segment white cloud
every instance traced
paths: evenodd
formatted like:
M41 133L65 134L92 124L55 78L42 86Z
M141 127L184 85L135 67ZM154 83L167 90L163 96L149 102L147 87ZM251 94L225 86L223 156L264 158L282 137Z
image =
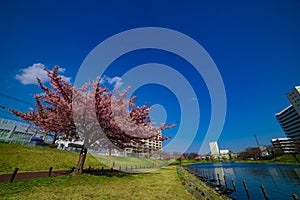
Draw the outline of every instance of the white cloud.
M59 67L58 72L63 73L64 73L66 69L64 68L60 68Z
M108 79L108 83L112 85L113 85L114 83L115 87L120 87L123 83L121 78L116 76L117 77L109 78Z
M71 77L67 77L62 75L59 76L63 77L61 78L67 82L70 82L71 81ZM63 67L64 71L66 70L64 69Z
M111 85L114 85L114 87L118 88L122 86L123 82L122 83L122 78L117 76L111 78L111 77L104 76L104 77L105 78L101 79L100 84L105 84L103 83L107 82Z
M28 67L20 70L20 74L18 74L16 75L16 79L20 81L21 83L25 85L34 84L38 84L36 77L37 77L42 81L40 82L44 83L49 81L49 76L48 78L46 71L43 69L46 68L44 64L40 63L36 63L31 66ZM71 78L66 76L60 75L65 81L70 82ZM67 69L63 68L59 68L59 70L58 71L62 73Z
M46 82L49 79L46 72L44 71L45 65L44 65L40 63L35 63L37 64L33 64L33 65L23 69L21 69L21 73L16 75L16 79L20 81L21 83L25 85L32 84L37 84L37 80L36 77L38 77L40 78L42 82Z

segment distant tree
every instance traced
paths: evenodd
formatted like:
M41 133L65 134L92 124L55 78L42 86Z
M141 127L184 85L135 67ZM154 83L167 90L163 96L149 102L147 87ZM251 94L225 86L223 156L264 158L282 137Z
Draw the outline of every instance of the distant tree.
M213 160L214 160L214 157L206 156L205 159L206 161Z
M186 159L182 156L179 157L175 160L179 161L180 164L183 162L181 161Z
M285 155L284 154L283 150L275 150L273 151L274 157Z
M182 153L177 152L173 152L172 155L173 159L175 159L175 160L183 155L182 154Z
M110 91L105 87L100 87L100 79L87 83L79 89L75 87L58 75L59 68L57 65L53 71L45 69L50 79L50 87L45 86L37 76L37 79L40 87L44 93L34 95L36 101L35 105L36 109L26 112L22 112L12 109L10 111L21 118L43 128L47 132L55 132L53 144L59 135L69 139L77 137L84 139L84 145L81 152L76 172L81 174L84 164L87 148L91 149L115 147L122 149L129 147L135 148L137 144L143 144L143 139L161 140L162 141L171 137L158 136L161 130L172 128L175 124L170 125L160 124L160 128L154 128L149 113L152 108L145 105L139 106L134 102L135 96L127 100L127 94L129 89L123 92L118 90Z
M241 159L248 159L252 158L255 159L259 159L261 155L260 149L257 147L249 147L245 149L245 151L239 153L238 156Z
M183 156L187 159L192 160L199 156L197 153L191 152L189 153L183 153Z
M163 152L161 152L162 155L162 159L165 160L171 160L172 158L170 157L172 157L170 153L168 152L161 151Z
M201 160L201 157L197 156L199 157L195 157L194 160L198 161Z

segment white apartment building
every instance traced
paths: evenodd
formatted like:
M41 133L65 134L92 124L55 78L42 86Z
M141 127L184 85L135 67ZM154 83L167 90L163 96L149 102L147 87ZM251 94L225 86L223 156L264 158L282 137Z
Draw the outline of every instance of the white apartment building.
M286 95L292 105L297 112L299 116L300 114L300 86L297 86L295 87L288 93Z
M145 144L139 146L136 144L135 143L135 148L127 148L125 149L126 153L138 153L139 156L157 157L161 154L162 150L162 141L158 140L144 139L141 141ZM157 138L161 138L162 136L161 130Z
M275 115L286 136L292 140L295 146L295 151L299 153L300 151L300 86L296 86L289 92L286 95L289 100L291 104L280 112L276 114Z
M282 151L284 153L295 153L295 145L291 139L289 138L273 138L271 141L275 151Z

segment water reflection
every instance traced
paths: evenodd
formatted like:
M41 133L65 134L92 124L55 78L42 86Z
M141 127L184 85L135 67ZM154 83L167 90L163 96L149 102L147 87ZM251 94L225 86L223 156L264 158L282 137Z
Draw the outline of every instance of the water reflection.
M264 164L251 164L245 163L226 162L222 163L215 163L195 164L191 165L196 168L204 170L211 174L215 174L215 179L218 173L224 185L224 176L226 177L227 183L232 182L229 180L234 179L238 190L229 196L236 199L246 199L246 194L243 186L242 181L245 180L247 184L251 199L264 199L263 194L260 187L263 184L266 189L269 199L294 199L290 196L293 194L297 194L300 198L300 166L290 165ZM232 188L230 184L227 185Z
M225 175L224 172L223 168L219 167L218 168L214 168L214 173L216 176L219 175L219 177L221 180L224 176ZM216 180L218 177L215 177Z

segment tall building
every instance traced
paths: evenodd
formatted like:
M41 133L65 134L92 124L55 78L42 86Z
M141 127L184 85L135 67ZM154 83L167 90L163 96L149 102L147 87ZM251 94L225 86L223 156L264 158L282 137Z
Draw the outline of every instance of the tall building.
M295 146L293 142L290 138L275 138L271 140L273 146L275 151L281 151L283 153L295 153Z
M284 109L280 112L275 115L280 125L285 133L287 137L291 139L295 146L295 151L299 153L300 151L300 100L300 86L296 86L296 87L286 94L287 97L291 103L288 107Z
M300 115L300 86L297 86L295 87L286 95L289 100L296 111L297 111L298 115Z
M210 148L210 151L211 155L219 155L220 153L219 149L218 144L215 140L214 142L210 142L209 144Z
M296 112L295 108L291 105L289 106L280 112L276 114L276 117L279 122L280 125L288 138L294 138L300 135L300 115Z

